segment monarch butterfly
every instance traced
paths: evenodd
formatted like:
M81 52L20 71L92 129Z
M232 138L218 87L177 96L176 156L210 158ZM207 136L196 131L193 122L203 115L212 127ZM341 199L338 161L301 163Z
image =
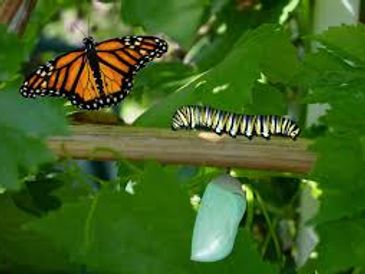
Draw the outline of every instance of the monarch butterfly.
M20 92L24 97L33 98L46 95L67 97L73 105L77 105L80 108L90 110L118 103L127 95L132 87L132 83L133 77L139 69L156 57L160 57L167 52L168 47L166 42L159 38L151 36L126 36L126 37L111 39L98 43L91 37L87 37L83 39L83 48L78 49L59 56L43 65L39 66L37 70L27 77L23 84L20 88Z
M243 135L250 139L255 135L269 139L271 135L280 135L289 137L294 140L300 134L300 129L295 122L285 117L274 115L254 115L238 114L215 109L208 106L183 106L177 110L172 119L172 129L177 130L181 128L194 129L196 128L212 130L218 134L227 133L232 137L236 137L238 135Z

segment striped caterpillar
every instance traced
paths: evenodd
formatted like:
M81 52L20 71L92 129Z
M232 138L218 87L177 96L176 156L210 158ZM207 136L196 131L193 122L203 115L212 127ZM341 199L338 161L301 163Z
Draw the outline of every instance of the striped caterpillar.
M177 130L182 128L189 129L203 129L213 131L218 134L226 133L235 138L238 135L243 135L250 139L254 136L261 136L267 139L269 139L271 135L278 135L290 137L294 140L300 134L300 129L295 122L285 117L274 115L250 115L233 113L212 108L208 106L181 106L175 113L172 119L172 129Z

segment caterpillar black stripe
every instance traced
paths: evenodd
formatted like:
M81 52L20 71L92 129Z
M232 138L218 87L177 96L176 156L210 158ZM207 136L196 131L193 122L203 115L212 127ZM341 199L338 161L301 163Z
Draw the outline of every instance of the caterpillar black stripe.
M213 131L219 135L226 133L235 138L238 135L243 135L250 139L254 136L260 136L269 139L271 135L279 135L289 137L295 140L300 133L300 129L295 122L283 116L271 115L250 115L233 113L212 108L208 106L183 106L177 110L172 119L172 129L177 130L182 128L189 129L201 129Z

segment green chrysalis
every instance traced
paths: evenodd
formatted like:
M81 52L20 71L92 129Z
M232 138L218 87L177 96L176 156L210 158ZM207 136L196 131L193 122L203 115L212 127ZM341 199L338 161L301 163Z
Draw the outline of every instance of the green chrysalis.
M203 262L211 262L223 259L232 251L239 224L244 214L246 207L246 196L241 187L241 183L236 179L228 175L221 175L212 180L208 185L203 196L196 219L193 233L192 242L191 260Z

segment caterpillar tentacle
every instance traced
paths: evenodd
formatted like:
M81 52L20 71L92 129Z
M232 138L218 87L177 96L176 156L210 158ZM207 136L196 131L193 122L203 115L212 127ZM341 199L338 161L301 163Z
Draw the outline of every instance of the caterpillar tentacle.
M254 136L261 136L268 139L273 135L279 135L289 137L295 140L300 133L300 129L296 123L288 118L282 116L272 115L253 115L239 114L220 110L206 106L183 106L176 111L172 119L172 130L184 129L200 129L212 131L220 135L224 133L228 134L232 137L242 135L250 139Z

